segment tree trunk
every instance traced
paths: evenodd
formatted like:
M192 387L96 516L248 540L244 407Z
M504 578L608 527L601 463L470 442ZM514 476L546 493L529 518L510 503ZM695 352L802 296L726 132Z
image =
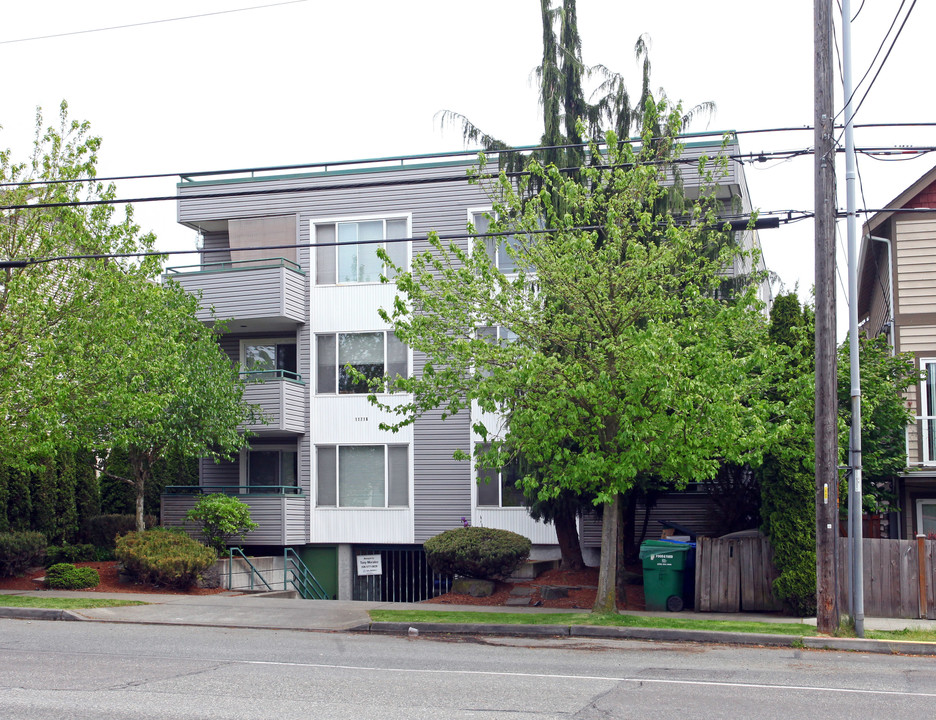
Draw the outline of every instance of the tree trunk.
M599 614L609 614L617 612L616 599L616 579L618 530L620 515L621 495L615 494L613 501L604 505L603 514L601 553L599 569L598 588L594 605L592 611Z
M584 569L585 565L581 550L579 535L577 529L577 511L573 508L564 508L554 516L554 524L558 543L561 553L561 570L578 571Z
M144 517L144 482L142 478L138 478L134 485L136 495L135 502L136 530L141 533L145 528Z

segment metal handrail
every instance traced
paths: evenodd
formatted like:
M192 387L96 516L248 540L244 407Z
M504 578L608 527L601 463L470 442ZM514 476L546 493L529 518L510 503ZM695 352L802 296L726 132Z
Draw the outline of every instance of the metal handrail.
M190 486L165 486L162 494L169 495L196 495L220 493L227 495L291 495L300 496L304 494L301 487L293 485L277 485L251 485L246 486L216 486L212 487Z
M164 270L166 274L178 275L201 272L225 272L246 270L265 269L280 267L284 267L291 270L302 273L301 266L294 261L281 257L250 260L220 261L169 267Z
M301 375L299 373L283 369L264 369L262 370L252 370L240 371L238 374L248 382L265 382L268 378L288 380L295 383L305 385Z
M255 574L269 591L274 590L258 570L254 566L243 552L238 548L231 547L229 551L228 582L228 589L230 589L232 584L232 574L233 562L235 553L241 557L251 569L250 578L250 590L254 590L254 576Z
M329 599L328 594L293 548L287 547L284 550L284 587L289 583L297 590L303 599ZM289 579L289 572L292 572L292 580Z

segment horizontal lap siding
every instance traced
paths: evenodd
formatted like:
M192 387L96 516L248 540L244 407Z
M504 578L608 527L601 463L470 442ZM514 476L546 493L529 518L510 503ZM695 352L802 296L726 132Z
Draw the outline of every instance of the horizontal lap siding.
M217 463L203 457L200 461L200 486L205 489L221 487L235 487L240 486L239 461L229 461L223 460Z
M169 276L191 293L201 292L202 309L197 316L203 321L212 318L209 308L213 308L217 319L287 318L296 322L305 322L307 318L306 303L305 276L286 268L277 267L246 270L232 270L216 272L184 274Z
M896 261L898 273L898 281L899 305L901 314L924 313L936 312L936 219L927 217L897 221Z
M716 536L720 533L716 521L715 506L708 494L701 492L670 493L658 499L656 503L650 510L647 526L646 539L660 538L664 526L658 521L666 521L678 524L701 536ZM601 521L595 514L589 514L584 517L582 523L582 541L584 546L597 547L601 546ZM635 522L635 540L639 538L643 525L645 514L645 505L638 501Z
M251 520L259 525L257 529L246 534L245 545L268 545L281 546L287 544L303 544L307 543L306 520L306 512L307 498L299 496L240 496L238 498L249 506ZM199 537L199 529L197 523L183 523L186 512L197 502L198 496L187 495L169 496L162 497L161 516L161 523L165 526L183 527L191 537Z

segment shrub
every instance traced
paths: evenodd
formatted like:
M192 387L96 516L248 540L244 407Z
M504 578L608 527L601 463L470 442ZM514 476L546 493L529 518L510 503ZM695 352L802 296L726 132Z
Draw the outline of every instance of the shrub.
M213 565L216 559L216 552L182 533L156 528L140 532L131 532L117 537L116 556L126 572L140 581L154 584L185 588L195 583L203 572Z
M109 548L114 548L116 536L136 530L136 523L134 514L103 514L89 517L82 526L82 534L84 541L98 547ZM152 527L156 525L156 518L145 515L144 520L146 527Z
M442 574L459 575L483 579L507 578L528 558L531 548L530 540L518 534L498 529L469 526L446 531L424 542L427 561L434 571Z
M61 563L72 563L92 561L96 560L97 550L93 544L82 544L70 545L69 544L58 546L49 546L46 551L46 556L45 563L47 567Z
M100 582L99 571L89 567L76 567L69 563L59 563L51 566L47 569L45 582L48 587L53 589L74 590L96 587Z
M0 533L0 577L10 577L23 574L31 567L41 565L45 556L47 543L45 536L38 532L24 531L18 532Z
M201 524L201 532L206 543L215 550L218 555L223 554L229 542L236 538L243 540L246 533L259 527L257 523L251 522L249 506L237 498L219 493L201 497L185 517L186 522L193 521Z

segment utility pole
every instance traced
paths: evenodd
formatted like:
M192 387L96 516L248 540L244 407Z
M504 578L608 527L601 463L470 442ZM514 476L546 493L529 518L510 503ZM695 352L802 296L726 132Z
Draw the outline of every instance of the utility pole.
M838 630L840 619L837 594L838 487L836 406L837 402L836 373L835 244L834 240L836 208L833 106L832 25L831 0L814 0L815 120L815 331L815 453L817 584L817 630L828 635Z
M848 498L848 533L851 599L850 611L856 634L860 638L864 637L862 514L863 509L862 476L861 399L857 297L858 247L856 201L856 187L857 166L855 153L853 123L854 116L852 71L851 21L850 0L842 0L842 12L843 86L845 99L846 193L848 256L849 327L851 404L852 408L849 461L850 466Z

